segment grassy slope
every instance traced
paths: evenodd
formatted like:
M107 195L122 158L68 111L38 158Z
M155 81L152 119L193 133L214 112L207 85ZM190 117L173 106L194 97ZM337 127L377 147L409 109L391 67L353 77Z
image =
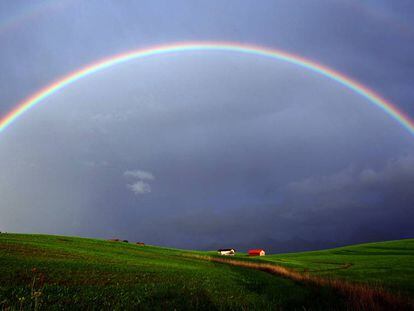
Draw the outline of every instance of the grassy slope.
M33 308L36 300L46 309L110 309L195 309L275 309L279 307L289 310L307 308L331 309L331 305L342 306L342 301L332 290L307 287L289 280L273 276L264 272L200 260L187 256L198 253L148 246L142 247L127 243L67 237L39 235L0 234L0 310L11 306L18 309L21 303L25 309ZM35 292L40 292L39 297L34 299ZM25 299L19 303L19 298ZM32 290L33 279L35 284Z
M308 271L311 273L325 277L338 277L357 282L366 282L374 284L381 284L386 288L392 291L399 292L414 297L414 239L362 244L319 251L265 256L259 259L272 262L301 271Z

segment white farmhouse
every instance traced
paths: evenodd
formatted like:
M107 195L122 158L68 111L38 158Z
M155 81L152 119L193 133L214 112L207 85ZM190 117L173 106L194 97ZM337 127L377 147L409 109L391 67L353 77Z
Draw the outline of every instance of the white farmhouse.
M231 249L219 249L218 252L219 255L228 256L234 256L235 254L235 250L230 248Z

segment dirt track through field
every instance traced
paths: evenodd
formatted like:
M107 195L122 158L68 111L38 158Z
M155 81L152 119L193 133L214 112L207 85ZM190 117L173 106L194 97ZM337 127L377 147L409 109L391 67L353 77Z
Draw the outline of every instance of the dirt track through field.
M307 273L303 273L281 266L269 263L264 263L243 261L234 259L210 256L194 255L189 255L192 257L213 262L221 263L246 268L254 269L262 271L282 277L311 286L326 287L330 287L337 291L340 295L344 297L351 311L352 310L414 310L414 302L412 299L395 294L390 293L380 286L361 283L353 283L340 279L324 278Z

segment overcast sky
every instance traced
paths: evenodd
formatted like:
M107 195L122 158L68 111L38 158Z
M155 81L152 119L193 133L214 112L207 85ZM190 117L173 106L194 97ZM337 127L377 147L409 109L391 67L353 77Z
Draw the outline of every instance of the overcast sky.
M198 52L172 54L131 61L85 78L50 97L22 117L0 135L0 231L52 233L107 238L115 237L167 246L203 249L229 246L238 248L265 247L274 252L317 248L343 244L414 236L414 138L394 120L365 99L331 80L293 65L256 56L227 52ZM414 116L414 88L414 4L410 1L321 1L76 1L0 1L0 116L4 114L29 95L68 73L99 59L130 50L175 42L213 40L255 44L288 51L329 66L375 90L409 115Z

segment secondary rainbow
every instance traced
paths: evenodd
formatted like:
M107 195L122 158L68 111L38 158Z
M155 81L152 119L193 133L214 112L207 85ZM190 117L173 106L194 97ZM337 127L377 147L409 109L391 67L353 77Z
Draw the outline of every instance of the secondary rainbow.
M26 3L29 5L24 6L22 10L13 15L14 14L9 14L7 19L0 22L0 35L14 29L24 25L28 21L38 18L45 14L53 14L55 10L60 10L65 8L74 2L73 1L65 0L49 0L38 3L27 1Z
M382 110L387 114L394 119L414 136L414 121L391 103L372 90L356 81L330 68L299 56L279 50L257 46L244 44L224 42L192 42L188 43L180 43L157 46L146 49L139 49L116 55L102 60L76 71L49 85L27 98L0 120L0 134L22 115L40 103L46 98L81 79L110 67L127 62L132 60L165 54L180 53L196 51L217 51L238 53L256 55L290 63L320 74L332 80L336 81L347 88L364 97L371 103Z

